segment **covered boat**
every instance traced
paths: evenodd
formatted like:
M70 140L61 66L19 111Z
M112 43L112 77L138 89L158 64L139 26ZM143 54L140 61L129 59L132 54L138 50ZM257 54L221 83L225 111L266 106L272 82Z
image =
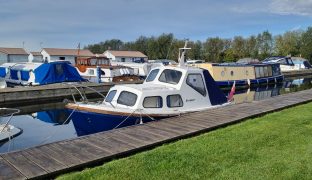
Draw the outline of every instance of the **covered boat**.
M79 74L75 68L67 61L54 61L56 62L44 63L33 63L29 62L23 63L5 63L0 66L0 78L8 83L22 85L42 85L55 83L68 82L78 82L85 81Z
M106 118L112 118L122 122L129 119L135 120L139 119L155 119L179 115L185 113L199 111L228 104L227 98L217 85L209 73L208 70L185 66L184 63L184 58L186 47L179 50L183 52L182 53L179 59L179 66L162 66L152 69L143 84L116 85L110 89L105 99L100 103L95 104L80 102L70 103L66 105L66 107L76 112L77 111L89 114L89 117L104 116L103 120Z
M280 56L271 56L273 57L269 57L263 60L263 63L276 63L280 64L281 71L284 72L288 71L299 70L295 65L291 58L292 57Z

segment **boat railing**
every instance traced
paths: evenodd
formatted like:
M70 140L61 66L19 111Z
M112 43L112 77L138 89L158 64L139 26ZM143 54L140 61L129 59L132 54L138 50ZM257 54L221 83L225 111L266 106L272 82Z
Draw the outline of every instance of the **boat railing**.
M65 85L69 85L70 87L71 93L74 103L77 103L75 96L75 93L71 91L73 90L71 89L75 89L78 93L80 96L83 103L88 103L89 101L87 97L84 89L87 89L92 91L98 94L105 99L105 96L101 93L95 89L91 87L81 84L73 83L64 83Z
M3 117L9 117L8 119L0 131L1 134L9 124L13 117L15 115L21 112L19 111L21 110L14 108L0 108L0 115L1 119Z

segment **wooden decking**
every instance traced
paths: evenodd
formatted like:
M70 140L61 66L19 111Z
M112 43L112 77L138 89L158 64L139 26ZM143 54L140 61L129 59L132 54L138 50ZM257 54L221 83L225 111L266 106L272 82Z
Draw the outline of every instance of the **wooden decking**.
M109 160L136 152L168 142L194 135L241 121L247 118L253 117L292 106L312 101L312 90L307 90L299 92L279 96L265 100L223 107L200 112L193 113L174 118L170 118L145 124L118 129L77 138L35 147L20 151L0 155L0 179L20 179L53 177L59 174L101 163Z

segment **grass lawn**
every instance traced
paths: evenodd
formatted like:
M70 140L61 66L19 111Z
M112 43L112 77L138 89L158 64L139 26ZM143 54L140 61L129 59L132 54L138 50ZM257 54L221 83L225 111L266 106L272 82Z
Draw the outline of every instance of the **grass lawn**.
M310 103L267 115L224 128L203 134L199 136L164 145L151 150L133 155L133 156L108 162L101 166L74 173L66 174L57 179L168 179L205 179L209 178L222 179L312 179L312 103Z

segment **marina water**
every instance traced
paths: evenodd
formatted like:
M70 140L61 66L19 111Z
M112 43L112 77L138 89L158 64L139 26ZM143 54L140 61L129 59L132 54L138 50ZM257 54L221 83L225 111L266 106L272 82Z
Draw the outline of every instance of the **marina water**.
M142 123L138 120L132 121L126 120L121 122L117 122L108 118L102 117L93 117L75 112L71 115L72 111L70 110L64 109L64 103L58 102L60 103L53 103L38 105L32 105L20 107L14 107L21 109L20 115L14 116L10 123L16 127L21 128L23 132L18 136L11 139L10 141L0 142L0 153L4 153L18 150L49 143L57 141L69 139L95 133ZM304 77L287 78L283 83L284 84L256 87L249 89L243 89L241 90L237 89L234 97L235 103L239 103L256 101L276 96L287 93L299 91L312 88L312 76L308 76ZM0 118L2 123L6 122L7 118ZM224 91L227 95L228 91Z

